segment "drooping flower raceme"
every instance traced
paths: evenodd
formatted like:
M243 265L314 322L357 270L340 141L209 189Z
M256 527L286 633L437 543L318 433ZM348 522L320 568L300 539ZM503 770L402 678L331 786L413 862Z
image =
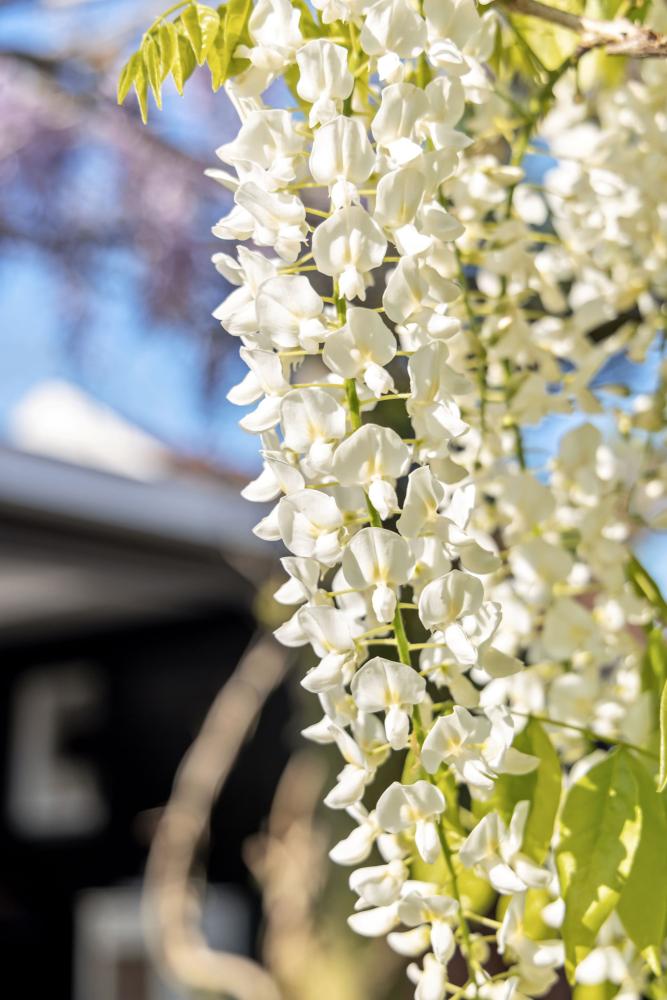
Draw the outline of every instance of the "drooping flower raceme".
M217 237L254 244L214 258L217 269L237 287L214 314L239 341L248 374L228 395L233 403L254 406L240 424L258 439L264 469L243 495L273 505L255 531L288 549L277 600L293 610L276 635L288 646L312 648L315 658L301 682L319 701L321 716L304 734L337 749L344 763L324 802L347 812L354 826L330 852L334 862L354 867L349 886L358 899L349 925L362 936L386 935L390 948L414 960L407 970L418 1000L442 1000L452 989L448 967L457 948L469 969L465 997L541 996L551 987L564 960L589 983L597 949L612 949L611 976L619 981L618 937L594 921L581 943L567 921L539 942L524 932L526 908L568 909L573 878L566 825L555 835L562 774L597 741L648 746L656 701L641 667L641 625L652 625L654 612L628 581L630 535L635 523L664 527L667 485L646 403L639 414L618 413L623 436L608 441L592 420L601 407L593 384L614 349L630 344L625 331L606 341L603 326L620 316L640 328L637 358L649 349L667 288L666 211L657 194L647 209L640 198L641 157L660 146L654 129L636 104L637 87L656 97L667 77L645 70L623 96L624 152L610 130L610 101L602 95L597 110L570 100L572 83L564 67L544 128L563 156L539 192L524 183L521 165L504 158L505 137L516 108L494 88L490 60L501 16L495 9L481 15L473 0L315 0L316 15L285 0L257 0L237 55L246 67L225 86L242 120L237 137L217 151L226 169L211 172L233 195L233 206L214 228ZM530 467L523 427L565 412L580 415L540 474ZM299 108L270 109L261 94L282 74ZM489 925L507 970L493 977L486 970ZM402 778L389 784L381 768L396 753L404 757ZM538 117L515 122L517 141L525 147ZM580 139L596 167L568 158ZM588 763L602 768L623 758L598 751ZM509 898L495 918L488 913L498 895ZM551 217L559 243L543 228ZM567 794L577 796L576 769Z

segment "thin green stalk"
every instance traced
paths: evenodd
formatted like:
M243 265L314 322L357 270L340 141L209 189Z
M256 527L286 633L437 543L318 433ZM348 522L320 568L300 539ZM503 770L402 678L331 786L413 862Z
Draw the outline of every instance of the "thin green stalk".
M578 732L595 742L602 742L634 751L656 760L658 759L658 755L651 751L624 740L611 737L595 732L591 728L553 719L547 716L523 712L510 708L511 713L515 715L549 725Z
M463 904L457 875L453 860L453 854L442 822L437 825L439 838L446 864L451 878L453 895L459 905L459 917L462 940L461 945L461 950L468 966L469 973L473 968L471 936L470 930Z
M477 372L477 378L480 396L480 423L481 435L483 440L486 430L487 374L488 368L486 348L478 334L477 342L480 358L480 362ZM459 248L454 244L454 251L458 269L458 278L462 289L464 305L468 318L471 331L474 335L478 325L478 320L470 299L468 280L465 274L462 257Z
M145 37L158 26L167 18L172 14L181 9L189 5L193 0L180 0L182 1L175 4L170 7L155 19L146 32Z
M400 661L408 666L412 666L410 651L400 604L397 605L393 621L393 625Z

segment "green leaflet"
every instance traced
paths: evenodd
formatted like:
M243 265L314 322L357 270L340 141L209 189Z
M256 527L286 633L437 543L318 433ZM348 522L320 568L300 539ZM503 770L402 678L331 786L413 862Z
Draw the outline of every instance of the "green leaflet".
M592 950L598 930L617 905L622 891L628 880L639 843L642 823L638 784L635 778L632 759L625 749L618 749L611 753L570 788L562 812L560 826L560 842L557 851L557 864L565 906L565 916L562 931L566 952L566 970L571 981L576 966Z
M117 99L119 104L122 104L133 85L137 74L142 66L142 57L140 52L136 52L130 58L123 68L120 75L117 90Z
M226 79L239 73L249 65L246 59L234 58L234 52L238 45L244 40L251 42L250 38L245 39L249 19L252 12L252 0L229 0L225 8L225 16L221 24L221 30L218 34L215 45L209 56L209 65L211 69L213 86L216 90ZM216 66L216 72L214 73L214 61Z
M667 681L663 687L660 700L659 719L659 735L660 739L659 756L658 792L663 792L667 786Z
M300 11L300 15L299 27L305 39L309 39L321 37L323 33L322 27L317 24L312 10L309 6L306 0L291 0L292 6Z
M161 64L161 78L163 82L171 71L178 54L178 34L174 24L170 22L166 22L161 25L158 30L158 41L160 50Z
M626 571L629 579L637 593L651 604L658 619L667 624L667 604L657 584L636 557L632 556L628 563Z
M177 54L172 67L172 74L178 92L182 95L185 82L189 79L196 67L196 60L189 41L184 34L179 32L177 35Z
M552 71L571 56L576 49L577 42L572 33L556 25L539 21L535 18L514 14L512 18L512 24L522 40L537 59L539 66Z
M654 973L659 976L661 970L660 954L665 935L667 915L667 816L661 799L655 788L653 779L644 766L635 757L628 757L637 786L642 817L641 835L631 871L621 894L617 909L627 935L641 952Z
M608 982L598 984L590 985L575 984L572 993L573 1000L611 1000L617 994L619 989L618 985Z
M514 741L514 746L519 750L539 758L539 765L535 770L524 775L501 775L496 782L493 794L490 799L483 803L483 813L496 809L505 822L509 820L517 803L527 799L530 803L530 810L524 834L523 851L539 864L543 862L550 846L561 795L561 768L558 756L546 732L539 722L532 719Z
M213 89L217 90L229 77L237 74L247 67L249 60L232 57L241 40L250 41L247 37L247 26L253 7L252 0L230 0L216 9L200 3L190 3L174 21L158 21L143 36L139 50L132 55L121 71L118 87L118 103L122 104L133 86L137 93L143 121L146 122L148 110L147 97L149 84L158 107L162 106L161 87L168 75L172 75L177 91L182 94L185 83L197 66L207 63L210 70Z
M217 11L201 4L194 3L184 9L180 17L181 22L189 39L198 64L203 65L216 38L220 24L220 17Z
M141 54L140 58L132 80L139 104L142 121L146 124L148 117L148 77L144 60Z
M161 67L161 54L157 40L153 36L149 36L142 47L142 53L148 81L158 108L162 108L161 87L162 82Z
M659 697L667 680L667 645L661 628L655 627L648 632L646 648L642 663L642 685L644 690L652 691Z

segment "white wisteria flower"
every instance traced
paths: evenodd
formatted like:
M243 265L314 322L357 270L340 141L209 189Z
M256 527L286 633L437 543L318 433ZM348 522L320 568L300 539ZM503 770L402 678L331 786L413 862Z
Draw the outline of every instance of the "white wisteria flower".
M387 519L396 509L398 504L394 482L405 473L410 461L410 450L397 433L390 428L369 424L364 424L339 445L335 452L333 470L339 482L345 486L361 485L368 493L369 499L382 520Z
M384 367L395 357L397 347L394 335L375 311L361 307L351 306L347 309L345 325L328 334L323 351L323 361L332 372L345 378L361 378L374 395L379 396L394 389L393 379Z
M266 280L259 289L256 299L257 325L260 334L267 344L280 350L301 347L307 350L317 350L318 345L325 338L325 328L321 318L324 306L323 300L312 287L306 277L299 275L280 275Z
M277 508L277 520L281 538L289 550L298 556L313 557L325 565L331 566L339 560L342 554L341 530L343 525L342 515L334 499L321 491L304 489L295 492L281 499Z
M414 996L416 1000L444 1000L447 994L447 969L434 955L429 953L424 958L422 969L413 962L408 968L408 977L416 987Z
M430 945L437 960L445 966L453 956L456 946L453 928L459 909L458 901L446 895L425 896L413 891L403 898L399 906L399 919L409 927L416 927L423 924L430 924Z
M491 640L500 622L500 607L496 602L484 601L484 588L479 578L459 570L454 570L427 584L419 597L419 616L424 626L429 629L442 631L447 646L461 664L473 664L478 662L480 649Z
M340 113L342 101L350 96L355 83L348 67L348 57L346 49L325 39L312 39L301 47L296 54L296 60L299 70L299 80L297 84L297 94L311 106L309 113L309 126L325 125Z
M497 812L491 812L484 816L467 837L459 851L459 857L463 865L474 869L486 878L497 892L504 895L526 892L530 888L545 888L553 879L552 873L537 864L521 851L525 826L530 808L530 802L522 801L516 805L507 828Z
M371 271L381 266L386 251L387 243L382 231L367 212L360 205L352 205L337 210L317 228L313 236L312 245L315 262L319 270L336 281L342 295L347 299L358 298L365 301L367 288L371 281Z
M392 783L379 798L376 809L378 823L383 830L392 833L414 830L415 844L420 855L427 864L433 864L441 853L436 820L445 809L445 800L441 791L434 785L427 781L421 780L407 786L397 782Z
M447 764L458 778L480 792L490 791L493 787L496 776L502 773L523 774L534 770L539 762L536 757L522 752L512 746L515 731L509 714L501 708L486 709L486 715L475 716L462 706L456 705L450 714L438 718L423 742L421 754L422 764L428 773L435 773L443 762Z
M280 421L285 447L304 457L304 463L317 472L330 472L335 445L345 436L347 415L345 409L328 391L318 388L294 389L283 396L280 403Z
M661 820L642 821L636 866L629 855L621 915L586 930L587 957L581 958L580 919L567 919L587 860L577 826L587 824L579 783L597 766L626 777L586 784L586 797L619 810L639 792L631 811L650 814L652 774L644 758L660 743L664 604L634 550L637 533L661 525L666 507L664 305L667 294L667 173L661 128L667 72L663 60L627 60L623 87L600 79L596 63L575 74L569 56L538 83L509 61L508 19L470 0L252 0L243 25L229 6L222 32L200 30L198 61L209 61L215 82L226 63L224 88L239 119L236 135L217 149L221 166L208 172L227 201L214 235L251 244L212 259L233 290L213 315L239 342L247 373L227 398L249 408L240 426L258 437L263 470L242 489L245 499L271 505L253 531L260 539L283 542L285 576L274 597L291 610L274 634L286 646L313 650L300 683L319 700L319 713L303 737L341 753L343 764L324 802L347 815L354 828L330 850L332 861L354 867L349 882L356 899L349 924L359 935L387 937L396 953L421 961L407 967L416 1000L444 1000L452 991L447 967L458 948L467 970L465 993L487 1000L527 1000L547 994L564 963L571 982L615 984L629 998L655 990L665 920L658 900L651 946L631 900ZM542 177L522 162L539 130L554 163ZM665 17L653 8L623 41L650 31L651 45L667 30ZM654 389L635 392L624 359L650 370ZM461 865L473 870L490 903L473 903ZM194 47L200 4L178 14ZM531 933L537 908L554 935ZM528 41L538 67L543 44L534 32ZM501 973L489 975L491 954L505 962ZM565 782L545 779L559 765Z
M426 682L412 667L380 657L375 657L366 662L354 676L351 686L352 695L361 712L385 712L385 729L388 741L393 750L399 750L406 746L409 737L410 709L422 701L426 694Z
M318 129L314 137L309 164L311 174L316 182L329 187L332 206L337 209L359 202L358 186L368 179L374 167L375 156L363 125L358 119L353 119L343 116L337 116L332 121Z
M405 540L392 531L383 528L369 527L361 530L352 538L343 555L342 567L345 578L351 587L361 590L370 589L373 610L379 622L391 622L395 614L397 602L397 592L408 580L411 565L410 550Z

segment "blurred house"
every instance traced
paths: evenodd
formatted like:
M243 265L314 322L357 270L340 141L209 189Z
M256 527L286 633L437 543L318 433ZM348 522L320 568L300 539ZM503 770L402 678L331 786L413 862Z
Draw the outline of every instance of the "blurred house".
M189 468L163 445L64 383L39 386L14 412L13 447L0 447L0 702L2 746L0 841L0 933L6 982L27 983L27 994L58 1000L150 1000L171 996L147 968L140 933L138 886L157 812L167 799L176 769L215 695L241 657L255 630L252 609L257 583L271 570L266 548L250 532L257 513L239 497L237 484L210 470ZM209 917L214 944L250 950L257 910L241 858L242 841L261 826L287 755L283 732L287 715L286 694L279 691L268 705L256 733L228 783L214 821L209 877L214 885Z

